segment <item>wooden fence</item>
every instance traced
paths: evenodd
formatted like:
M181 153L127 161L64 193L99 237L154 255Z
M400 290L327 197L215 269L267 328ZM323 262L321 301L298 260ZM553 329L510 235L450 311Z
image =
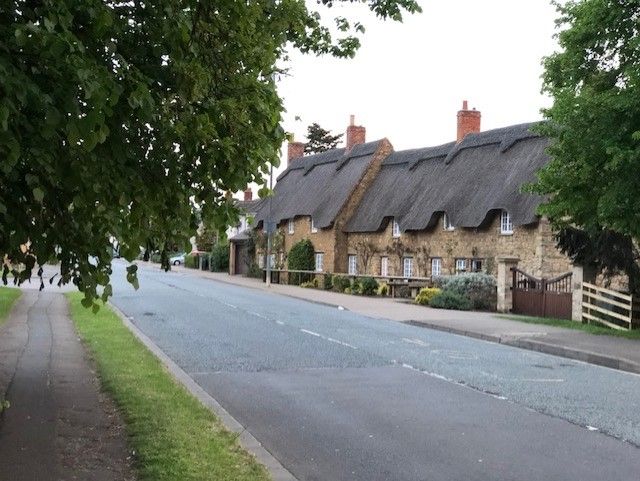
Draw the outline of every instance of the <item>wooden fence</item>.
M635 328L640 327L640 305L633 296L597 286L583 281L582 286L583 299L582 304L582 318L588 322L593 322L605 325L611 328L621 330L629 330Z

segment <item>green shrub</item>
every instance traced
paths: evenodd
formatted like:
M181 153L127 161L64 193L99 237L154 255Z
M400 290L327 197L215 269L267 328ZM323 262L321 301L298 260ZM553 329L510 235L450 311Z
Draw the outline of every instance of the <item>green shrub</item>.
M302 282L300 285L300 287L305 288L314 288L317 286L313 284L315 283L313 282Z
M214 272L224 272L229 270L229 246L228 242L220 242L213 247L209 257L209 269Z
M351 284L349 279L345 277L341 276L334 276L333 279L333 290L337 292L344 292L348 288L350 289Z
M185 261L184 263L185 267L190 268L197 268L199 267L199 263L198 256L196 255L187 254L186 256L185 254Z
M354 278L351 282L351 293L354 294L360 294L361 292L361 286L360 281L358 278Z
M346 287L348 288L345 288L344 293L347 294L352 294L352 289L350 287Z
M496 309L497 295L496 281L494 277L490 275L482 273L466 273L464 274L449 276L441 276L434 278L434 285L445 291L453 292L465 297L470 301L473 309L482 310L488 310L492 311Z
M288 255L287 260L288 270L296 270L315 271L315 250L313 244L309 239L303 239L294 245L291 249ZM308 277L303 274L293 273L289 277L289 283L296 285L301 283L303 277Z
M161 253L156 251L151 254L149 260L154 263L160 263L161 261Z
M331 290L333 287L333 275L328 273L323 276L323 288L326 290Z
M416 304L425 305L429 305L431 301L434 297L442 292L440 288L422 288L419 292L414 301Z
M361 288L360 290L363 295L371 296L376 295L379 286L377 281L371 277L364 277L360 282Z
M378 295L383 296L387 296L389 293L389 287L387 283L381 283L378 288Z
M247 277L254 278L258 278L258 279L262 278L263 272L262 270L256 262L253 262L249 265L247 273Z
M471 301L465 297L453 291L443 290L431 299L429 304L431 307L445 309L465 310L469 310L473 307Z

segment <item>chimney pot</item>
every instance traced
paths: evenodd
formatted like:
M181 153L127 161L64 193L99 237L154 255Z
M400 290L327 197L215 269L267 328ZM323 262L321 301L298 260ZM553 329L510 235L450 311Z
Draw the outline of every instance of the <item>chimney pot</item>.
M248 186L244 191L244 201L251 201L252 199L252 191Z
M467 134L480 132L481 128L481 112L474 108L471 110L468 109L468 103L465 99L462 106L462 110L458 111L457 116L457 143L461 142Z
M349 151L356 145L366 143L366 130L364 126L359 126L355 125L355 116L351 114L350 119L350 124L346 130L346 150Z

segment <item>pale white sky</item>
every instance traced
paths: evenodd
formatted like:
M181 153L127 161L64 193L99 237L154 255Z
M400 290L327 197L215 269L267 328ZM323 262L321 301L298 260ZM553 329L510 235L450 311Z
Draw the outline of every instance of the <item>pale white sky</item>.
M285 101L284 129L295 134L296 140L305 141L306 126L315 121L335 133L344 132L351 114L356 115L356 123L367 128L367 141L387 137L396 150L441 144L456 139L456 114L465 98L482 113L482 130L541 119L540 109L550 103L541 93L541 59L556 49L554 22L557 13L547 0L421 0L422 14L405 17L404 23L378 21L361 5L338 6L322 12L331 15L340 15L360 19L367 29L361 48L354 59L340 60L292 53L289 75L279 81L279 91ZM286 166L286 146L278 173ZM308 2L309 8L318 8L314 0Z

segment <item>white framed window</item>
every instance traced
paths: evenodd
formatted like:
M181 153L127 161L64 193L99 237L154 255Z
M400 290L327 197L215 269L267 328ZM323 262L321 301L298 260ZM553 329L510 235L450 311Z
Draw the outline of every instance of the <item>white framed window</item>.
M510 213L505 210L501 210L500 230L501 234L506 235L513 234L513 224Z
M351 275L356 275L357 273L357 256L355 255L349 255L348 258L348 274Z
M431 261L431 276L434 277L440 276L442 272L442 259L440 258L432 258Z
M276 264L276 254L270 254L269 257L269 265L270 269L274 269Z
M380 268L380 275L383 276L388 276L388 257L384 256L385 257L381 257Z
M445 213L444 212L443 219L443 229L446 231L452 231L456 228L453 225L450 221L449 216Z
M483 266L483 260L481 259L472 259L471 262L471 272L482 272Z
M324 271L323 270L323 265L324 253L320 252L316 252L315 255L315 271L320 272Z
M413 258L411 257L405 257L403 260L403 277L408 278L413 276Z
M457 273L464 272L466 272L467 264L467 260L465 259L459 259L461 258L455 260L455 268Z
M310 217L311 233L317 233L318 231L317 227L315 224L313 217Z
M400 237L401 235L400 228L399 224L395 218L393 218L392 221L392 236L395 237Z
M260 254L258 257L258 265L260 269L263 269L265 265L265 258L263 254Z
M291 218L289 219L288 220L288 233L290 234L294 234L294 220L295 219Z

